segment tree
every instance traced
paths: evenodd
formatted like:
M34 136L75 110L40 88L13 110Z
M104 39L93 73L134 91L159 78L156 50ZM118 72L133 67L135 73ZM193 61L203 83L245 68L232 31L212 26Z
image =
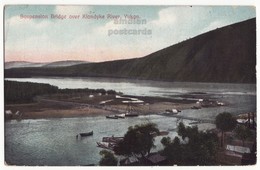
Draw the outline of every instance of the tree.
M249 128L246 127L242 125L240 125L236 127L235 130L235 135L238 139L242 140L243 145L244 147L244 141L249 138L253 136L253 135Z
M100 150L100 154L102 157L99 163L99 165L104 166L117 166L117 162L118 162L117 158L115 158L114 154L106 150L102 150L101 152Z
M183 141L186 137L192 138L195 134L196 136L198 132L198 128L197 126L191 127L185 127L185 125L181 122L180 124L179 122L178 129L178 135L182 136Z
M165 147L170 145L171 143L171 138L169 137L163 137L161 140L161 144L162 142L163 146L165 146Z
M116 146L114 150L116 155L122 155L129 156L133 155L137 157L141 156L142 157L150 153L151 148L155 147L154 142L154 134L159 132L158 127L157 129L156 124L151 123L147 123L147 124L136 125L133 127L129 127L127 132L124 136L124 139Z
M183 123L178 124L178 134L182 139L183 140L188 139L187 141L183 142L181 142L179 138L175 136L174 140L170 141L169 142L169 138L164 138L160 141L164 146L163 154L165 155L172 164L183 165L213 165L215 160L215 156L217 151L217 135L211 132L199 132L197 127L185 127Z
M182 159L182 155L183 149L181 144L180 143L180 139L177 137L176 136L172 142L170 138L171 137L165 137L163 138L162 138L161 142L164 146L163 155L165 155L168 159L170 161L174 164L181 164Z
M221 130L222 135L221 136L221 147L223 147L224 136L224 132L230 131L234 129L236 126L237 122L235 118L229 113L225 112L218 114L215 120L216 126L217 128Z

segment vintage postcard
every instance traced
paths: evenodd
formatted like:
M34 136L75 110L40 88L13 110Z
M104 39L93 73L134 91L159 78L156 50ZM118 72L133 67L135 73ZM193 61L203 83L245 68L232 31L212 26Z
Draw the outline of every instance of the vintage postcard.
M252 165L256 165L256 117L256 8L252 6L213 6L186 5L180 6L164 5L34 5L9 4L4 6L4 149L5 166L160 166L185 166Z

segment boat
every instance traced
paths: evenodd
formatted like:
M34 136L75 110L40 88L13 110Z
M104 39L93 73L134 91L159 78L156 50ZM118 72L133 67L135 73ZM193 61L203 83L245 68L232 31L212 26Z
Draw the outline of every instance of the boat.
M201 107L199 106L192 106L191 109L201 109Z
M107 143L101 142L95 142L97 143L97 147L103 148L106 149L110 149Z
M173 109L169 110L171 109L166 109L165 112L167 114L179 114L177 113L181 112L181 111L177 109Z
M127 109L125 115L125 117L136 117L140 115L136 113L133 113L133 108L129 105L128 104Z
M128 117L135 117L140 116L138 114L134 113L126 113L125 116Z
M97 147L99 147L105 149L113 150L115 146L114 144L102 142L95 142L97 143Z
M92 136L93 135L93 131L85 133L80 133L76 135L77 139L79 137L83 137Z
M125 114L119 114L115 115L115 117L124 119L125 118Z
M106 118L111 119L117 119L119 118L114 115L108 115L110 116L106 116Z

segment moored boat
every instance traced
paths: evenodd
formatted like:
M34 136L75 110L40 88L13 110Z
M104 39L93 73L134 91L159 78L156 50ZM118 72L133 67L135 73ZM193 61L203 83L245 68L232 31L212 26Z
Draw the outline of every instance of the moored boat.
M109 115L107 116L106 117L106 118L111 119L117 119L119 118L114 115Z
M169 110L171 109L166 109L165 112L167 114L179 114L177 113L181 112L181 111L177 109L173 109Z
M201 106L192 106L191 109L201 109Z
M96 142L98 147L106 149L110 149L107 143L101 142Z
M125 117L136 117L140 115L135 112L133 112L133 109L131 105L128 105L126 110Z
M78 138L79 137L83 137L92 136L93 135L93 131L90 132L82 133L77 134L76 137Z
M126 115L124 114L119 114L115 115L115 117L124 119Z
M105 149L113 150L115 146L115 144L108 143L102 142L95 142L97 143L97 147L99 147Z
M128 117L135 117L140 116L138 114L134 113L126 113L125 116Z

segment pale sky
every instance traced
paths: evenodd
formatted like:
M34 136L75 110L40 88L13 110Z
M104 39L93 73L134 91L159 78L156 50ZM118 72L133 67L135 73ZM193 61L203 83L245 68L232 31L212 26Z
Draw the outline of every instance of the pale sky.
M63 60L82 60L94 62L142 57L156 51L208 31L255 17L255 8L251 6L154 6L73 6L19 5L5 6L5 61L20 61L47 62ZM118 16L123 20L126 15L139 16L139 20L144 24L116 24L114 19L108 17L109 15ZM104 19L82 19L83 14L94 15L104 15ZM42 19L36 18L32 19L20 17L22 16L45 15L49 18ZM67 15L65 20L51 18L52 13L54 15ZM79 15L79 19L69 19L69 15ZM144 34L138 30L148 30L152 32ZM139 31L140 35L133 35L133 31ZM121 34L115 34L121 32ZM123 33L122 31L128 31Z

